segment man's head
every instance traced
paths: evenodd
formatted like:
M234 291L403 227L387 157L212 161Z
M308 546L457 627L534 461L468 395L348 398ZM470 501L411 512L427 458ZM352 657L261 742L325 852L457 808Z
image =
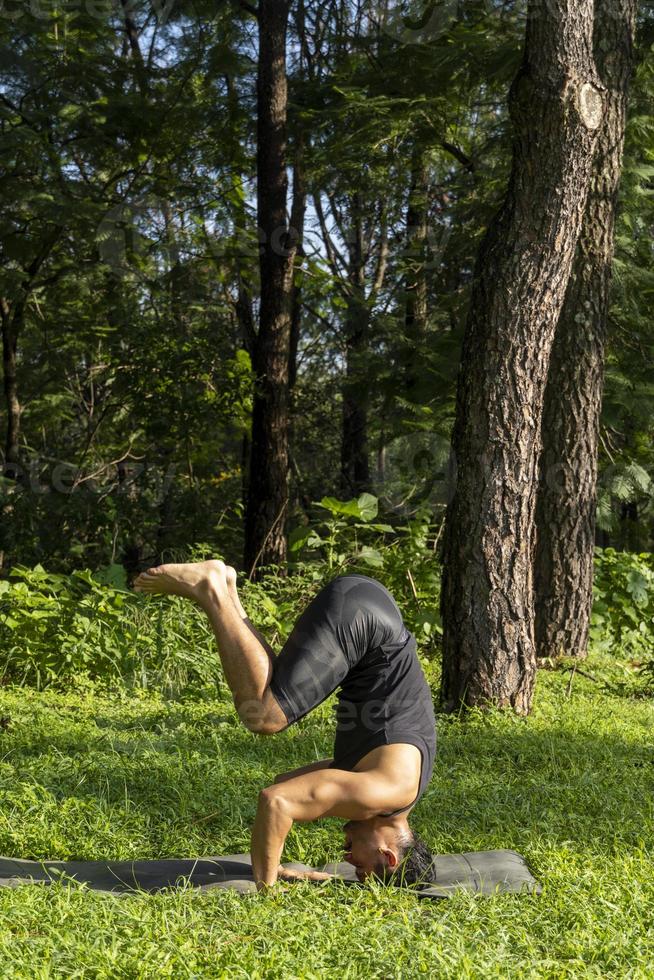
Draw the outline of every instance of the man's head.
M344 825L345 841L345 860L355 865L357 877L362 881L372 874L386 882L401 885L407 885L428 880L434 857L425 844L410 828L405 817L382 818L375 817L368 820L350 821Z

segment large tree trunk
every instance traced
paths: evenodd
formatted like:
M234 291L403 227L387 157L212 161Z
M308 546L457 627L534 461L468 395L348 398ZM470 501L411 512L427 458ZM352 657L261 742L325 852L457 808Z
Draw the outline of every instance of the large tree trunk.
M592 596L598 442L603 382L604 350L610 290L616 204L620 177L636 15L636 0L596 0L595 25L596 62L601 81L606 89L604 118L596 149L594 171L573 269L553 345L543 413L541 475L537 512L538 535L535 568L537 653L539 657L586 656Z
M603 110L592 54L593 0L530 0L524 58L508 99L515 132L512 171L505 202L488 230L478 257L460 369L453 443L457 482L447 512L442 607L444 625L441 697L445 710L456 710L461 704L511 706L520 714L530 710L536 668L532 563L534 552L535 506L543 397L554 330L562 307L584 211L596 137Z
M343 495L357 495L369 489L370 479L368 445L368 394L365 376L365 358L368 350L369 312L365 294L365 260L363 236L363 227L359 195L355 192L352 196L351 218L352 228L348 265L347 308L345 314L345 375L342 392L341 488Z
M286 151L287 88L285 51L289 0L260 0L258 7L259 26L257 186L258 221L261 238L260 257L261 294L259 328L254 348L253 367L256 381L253 407L250 474L246 512L244 559L246 568L252 576L258 567L271 564L284 565L286 558L285 516L288 504L289 450L289 362L292 274L295 246L289 231L286 213L287 184Z

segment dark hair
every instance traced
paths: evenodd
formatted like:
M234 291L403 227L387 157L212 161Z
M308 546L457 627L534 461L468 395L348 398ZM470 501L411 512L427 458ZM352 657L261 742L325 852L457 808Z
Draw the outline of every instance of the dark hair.
M380 862L373 873L384 882L398 886L407 886L417 884L425 884L430 882L434 867L435 857L422 839L415 833L410 830L399 838L398 842L400 849L398 865L392 869L384 862Z

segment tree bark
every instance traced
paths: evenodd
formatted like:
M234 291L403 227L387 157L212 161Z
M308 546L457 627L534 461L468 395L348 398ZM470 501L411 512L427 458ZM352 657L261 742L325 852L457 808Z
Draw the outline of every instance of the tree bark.
M299 266L304 256L304 229L306 210L306 187L303 157L304 147L303 142L300 138L296 151L296 157L293 169L293 198L291 212L291 224L296 244L296 254ZM297 357L302 325L302 313L301 288L294 278L291 295L291 316L289 358L289 388L293 390L297 379Z
M413 147L411 162L411 181L406 216L406 229L407 249L406 253L407 271L405 277L405 339L407 346L407 360L405 372L405 385L408 398L413 397L421 375L418 352L426 337L428 310L427 280L428 242L428 201L429 187L426 151L419 143Z
M25 269L25 276L15 298L0 297L0 319L2 332L3 386L7 417L7 425L5 439L5 474L17 479L20 475L19 464L19 448L21 407L18 395L17 364L18 342L24 324L26 307L39 272L52 251L63 230L62 226L54 226L43 239L33 260Z
M600 79L606 89L604 118L596 146L594 170L574 265L553 345L543 413L543 445L537 515L538 533L535 568L537 653L539 657L586 656L592 595L598 444L603 382L605 338L609 305L615 217L622 161L629 83L632 69L636 0L595 0L595 57Z
M426 268L428 257L428 204L429 186L426 150L417 144L413 149L411 161L411 179L406 216L407 260L409 265L405 279L406 300L405 305L405 325L407 334L410 339L423 339L426 329L428 310Z
M259 32L257 155L257 199L259 232L261 237L260 256L261 291L259 328L254 349L253 366L255 378L252 424L250 475L246 510L244 560L246 569L252 577L261 566L273 564L284 567L286 559L285 521L289 489L289 363L292 275L295 246L287 221L286 121L287 115L286 36L289 7L288 0L261 0L258 6Z
M17 479L19 463L20 415L21 409L18 395L17 376L17 343L22 317L23 303L19 301L15 310L11 309L11 304L3 298L0 301L0 310L2 326L3 383L7 420L5 440L5 474Z
M365 261L362 218L359 196L356 192L352 197L352 233L349 245L348 277L345 319L345 341L346 361L342 395L341 490L344 495L357 495L369 489L370 480L368 446L368 395L363 364L368 348L369 320L369 310L365 294Z
M457 476L446 519L442 612L444 625L441 697L444 710L455 710L462 706L509 706L522 715L530 710L536 669L533 582L535 506L543 397L553 336L564 299L586 202L595 142L604 107L592 56L593 0L531 0L528 7L524 60L509 93L509 106L514 128L513 164L505 201L488 230L478 256L460 368L452 449Z
M123 15L125 34L134 63L135 75L136 82L141 94L146 95L148 87L146 70L140 45L139 32L131 13L132 8L128 0L121 0L121 4L123 9Z

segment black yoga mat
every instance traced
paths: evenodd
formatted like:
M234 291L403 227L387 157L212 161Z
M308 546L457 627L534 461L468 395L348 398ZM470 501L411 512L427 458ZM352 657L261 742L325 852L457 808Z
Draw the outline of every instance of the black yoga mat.
M124 861L31 861L0 857L0 887L15 887L34 883L49 884L58 881L73 880L95 891L118 894L127 894L140 891L155 892L185 884L189 884L203 891L219 888L245 893L256 891L251 869L249 854L236 854L222 857ZM499 892L524 892L540 894L541 887L528 869L525 859L511 849L444 855L436 857L431 883L415 888L418 897L445 898L460 890L487 895ZM353 866L344 861L317 869L335 874L342 881L359 886ZM311 870L305 865L291 862L283 866L295 870ZM329 881L320 883L320 887L329 887Z

